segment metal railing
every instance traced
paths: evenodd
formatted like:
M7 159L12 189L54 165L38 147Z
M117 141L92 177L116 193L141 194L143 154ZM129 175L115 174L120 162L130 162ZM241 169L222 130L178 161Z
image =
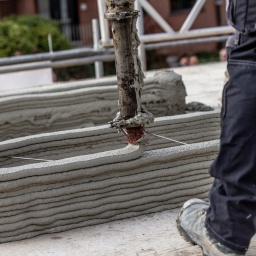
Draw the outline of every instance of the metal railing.
M136 9L141 10L145 10L156 22L159 26L163 29L164 33L159 33L144 35L144 28L143 15L139 16L137 26L140 33L140 39L143 44L148 43L186 39L205 37L224 35L229 35L233 33L234 29L230 26L222 26L191 30L191 28L196 19L199 15L207 0L197 0L194 6L191 10L188 16L181 27L180 31L175 31L163 18L147 0L136 0ZM105 0L98 0L98 7L100 24L101 38L101 44L105 47L109 47L113 45L112 39L110 38L108 21L104 18L104 14L106 11Z
M74 47L81 47L85 46L88 47L92 47L93 45L93 35L92 26L89 24L70 24L66 23L68 24L60 24L62 31L70 42L73 48Z
M234 29L230 26L222 26L191 30L191 28L207 1L205 0L197 0L186 19L181 27L179 31L175 31L163 18L147 0L136 0L135 5L136 9L140 11L141 13L137 23L139 37L140 37L141 44L139 49L139 53L142 64L142 67L145 72L146 68L146 50L150 50L165 47L172 47L180 45L195 44L215 42L222 42L226 41L228 37L234 33ZM113 47L113 42L110 37L108 20L104 19L104 14L106 11L105 0L97 0L99 13L101 37L101 43L102 47ZM150 15L163 30L163 33L148 34L144 35L143 9Z
M75 49L64 51L44 53L0 59L0 73L5 73L26 70L30 70L47 67L56 68L60 68L95 63L96 78L104 77L104 74L102 62L114 60L113 47L113 43L109 33L109 26L108 21L103 17L106 11L105 0L97 0L99 15L99 22L93 19L93 24L90 33L87 26L71 27L67 28L63 27L63 31L75 42L85 38L83 33L87 32L88 37L93 41L93 47ZM222 42L226 41L229 35L233 34L234 30L231 26L224 26L190 30L192 25L207 0L198 0L191 11L180 30L176 33L171 27L151 5L147 0L136 0L135 5L136 9L140 10L141 14L138 20L137 26L141 42L139 51L143 69L146 70L146 50L150 50L165 47L173 47L182 45L206 43L217 42ZM163 33L150 34L144 35L143 16L142 10L143 8L151 15L164 31Z
M78 48L80 49L75 49L55 52L43 53L3 58L0 58L0 74L21 71L38 69L43 68L61 68L82 65L91 64L97 62L102 62L113 61L114 59L113 49L104 49L82 48Z

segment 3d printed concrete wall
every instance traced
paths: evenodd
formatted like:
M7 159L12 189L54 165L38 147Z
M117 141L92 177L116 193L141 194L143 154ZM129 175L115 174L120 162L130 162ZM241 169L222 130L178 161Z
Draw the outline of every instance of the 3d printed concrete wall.
M15 138L28 135L61 130L65 130L82 127L87 127L95 125L106 124L114 118L118 110L118 96L114 78L98 81L78 82L42 87L38 89L28 89L23 91L3 94L0 98L0 140ZM180 75L168 70L148 73L143 90L142 103L147 107L145 108L156 116L164 116L185 113L186 105L185 101L186 93L185 88Z
M38 135L0 142L0 157L1 161L0 176L0 242L7 242L36 236L41 234L58 232L74 228L102 223L109 221L175 208L192 196L202 198L206 197L212 181L208 173L208 167L218 152L219 123L219 113L212 112L205 114L191 114L179 116L161 118L147 130L153 132L189 143L188 145L180 146L167 142L162 143L157 139L144 150L144 146L128 146L121 148L118 141L120 137L105 127L91 128ZM52 161L28 164L28 162L14 158L19 156L41 158Z

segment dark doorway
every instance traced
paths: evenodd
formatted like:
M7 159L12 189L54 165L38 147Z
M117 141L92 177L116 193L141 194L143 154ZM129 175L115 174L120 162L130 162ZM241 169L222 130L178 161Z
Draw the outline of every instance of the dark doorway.
M49 0L50 14L51 18L58 20L62 19L61 18L60 0Z
M171 7L171 11L178 11L186 9L191 9L194 5L196 1L194 0L170 0Z
M61 27L63 32L64 32L68 39L73 40L78 40L80 39L79 28L78 30L79 25L77 5L77 0L49 0L49 5L50 17L59 21Z

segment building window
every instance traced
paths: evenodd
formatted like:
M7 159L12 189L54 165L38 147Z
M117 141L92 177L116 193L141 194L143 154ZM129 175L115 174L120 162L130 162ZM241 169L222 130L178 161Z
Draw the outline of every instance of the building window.
M171 9L172 13L174 11L178 11L186 9L191 9L194 5L196 1L197 0L170 0Z
M44 17L53 19L58 20L63 32L69 40L80 40L80 34L78 18L77 0L37 0L39 14Z
M46 18L50 18L50 12L49 1L42 0L38 0L37 2L39 13L42 16Z

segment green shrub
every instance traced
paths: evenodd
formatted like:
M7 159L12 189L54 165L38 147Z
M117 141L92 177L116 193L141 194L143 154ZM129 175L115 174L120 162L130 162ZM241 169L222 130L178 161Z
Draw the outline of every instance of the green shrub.
M48 43L48 34L51 34L52 38L53 46L54 51L69 49L70 47L69 41L67 39L60 29L58 22L54 20L50 20L39 16L10 16L5 18L0 21L0 57L6 57L15 55L15 51L19 51L23 54L26 54L44 52L49 52Z
M217 52L200 52L195 55L197 55L199 59L199 63L204 63L215 62L219 61L219 53Z
M62 81L66 81L79 80L89 78L95 78L94 64L88 64L86 65L78 66L62 68L54 69L54 73L55 73L59 82Z

